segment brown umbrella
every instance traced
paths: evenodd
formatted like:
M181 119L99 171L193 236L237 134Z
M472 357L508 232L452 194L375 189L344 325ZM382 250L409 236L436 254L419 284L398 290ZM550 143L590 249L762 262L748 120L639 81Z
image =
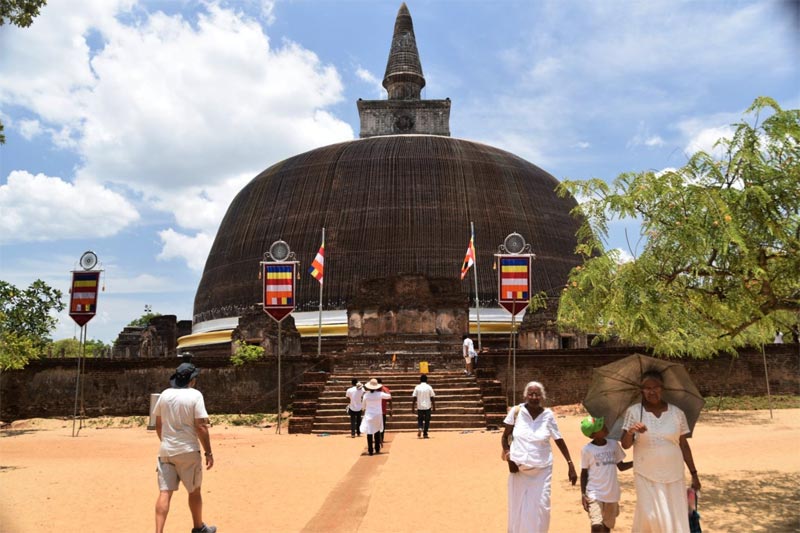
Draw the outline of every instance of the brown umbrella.
M662 398L667 402L677 406L685 413L690 430L692 432L703 406L704 400L682 364L669 360L658 359L639 354L635 354L594 369L592 382L584 400L583 404L592 416L605 418L606 425L609 429L611 438L620 439L623 416L629 406L641 401L641 377L644 372L655 370L661 373L664 380Z

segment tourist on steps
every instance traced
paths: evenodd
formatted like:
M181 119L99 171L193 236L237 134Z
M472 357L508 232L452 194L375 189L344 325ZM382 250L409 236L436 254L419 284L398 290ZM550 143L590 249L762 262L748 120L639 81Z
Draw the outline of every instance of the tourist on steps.
M364 416L361 422L360 429L361 433L366 434L369 454L379 453L382 445L383 416L382 409L382 400L391 400L391 395L381 391L382 386L377 379L373 378L364 385L366 392L363 397Z
M428 376L423 373L420 377L420 383L415 388L412 394L412 413L416 412L417 416L418 432L418 439L422 436L427 439L431 419L432 411L435 411L435 393L433 389L427 382Z
M475 350L473 341L466 332L462 337L462 355L465 361L465 373L468 375L472 375L473 371L473 362L476 357L477 359L477 353Z
M346 397L349 401L347 411L350 418L350 423L351 439L361 435L360 431L360 427L362 415L362 399L364 392L362 383L353 378L351 381L352 386L346 390Z
M392 402L391 397L387 401L386 399L382 400L382 414L383 428L381 431L381 441L384 441L386 426L387 428L387 411L389 416L393 416L393 406ZM381 378L377 378L377 382L382 385L381 391L388 394L391 394L390 388L384 385Z

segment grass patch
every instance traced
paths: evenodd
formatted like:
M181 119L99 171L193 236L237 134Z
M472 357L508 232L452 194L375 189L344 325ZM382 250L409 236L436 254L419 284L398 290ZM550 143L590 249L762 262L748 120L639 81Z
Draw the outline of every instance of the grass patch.
M109 428L123 428L142 427L147 426L150 417L144 416L117 417L103 416L103 417L87 418L84 422L85 427L89 427L98 429Z
M767 410L771 407L767 396L743 396L737 397L721 396L709 396L705 398L704 411L729 410ZM771 405L772 409L795 409L800 408L800 396L796 395L771 395Z
M254 413L252 414L210 414L210 420L213 425L220 425L243 426L260 427L277 424L277 415L273 413L272 414L260 413ZM282 423L286 423L291 414L284 412Z

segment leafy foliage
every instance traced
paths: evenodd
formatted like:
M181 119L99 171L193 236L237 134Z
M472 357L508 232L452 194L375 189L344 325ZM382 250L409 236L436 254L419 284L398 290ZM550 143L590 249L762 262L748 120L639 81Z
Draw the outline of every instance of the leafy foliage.
M46 4L46 0L0 0L0 26L2 26L7 22L20 27L27 27L31 25L35 17L39 15L40 9ZM4 128L2 122L0 122L0 144L5 144Z
M50 332L55 328L58 319L52 314L65 308L61 291L52 288L41 280L36 280L27 289L22 290L0 279L0 368L22 368L29 360L39 356L49 341Z
M81 355L80 341L74 338L68 338L55 341L49 346L49 351L53 357L58 357L75 358ZM96 340L88 339L85 344L85 357L101 357L106 349L110 347L100 340Z
M127 327L147 327L152 319L153 318L161 315L161 313L153 312L147 312L143 314L143 315L127 324Z
M737 124L732 139L721 139L716 145L725 155L717 158L703 151L694 154L683 168L622 174L610 185L599 179L562 182L559 194L588 198L574 212L583 217L577 250L586 262L572 271L559 303L559 325L599 334L601 339L615 336L626 342L651 346L657 354L707 357L719 352L734 353L737 347L770 343L778 330L797 332L800 309L800 110L782 110L774 100L761 96L746 112L755 115L752 125L745 120ZM634 217L641 222L644 249L633 262L621 263L618 252L602 249L611 221ZM759 123L760 115L767 110L768 117Z
M33 19L38 16L41 8L46 4L46 0L0 0L0 26L8 22L14 25L25 28L28 27L33 23Z
M231 356L231 362L236 366L240 366L248 362L255 361L263 357L265 351L263 347L255 345L249 345L240 340L235 343L236 350Z

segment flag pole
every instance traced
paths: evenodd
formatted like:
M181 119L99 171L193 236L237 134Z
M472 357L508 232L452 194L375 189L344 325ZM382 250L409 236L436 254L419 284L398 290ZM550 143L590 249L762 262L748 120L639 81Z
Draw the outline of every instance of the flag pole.
M322 302L323 294L323 286L324 279L320 281L319 294L319 308L318 331L318 341L317 352L318 358L321 354L321 336L322 320L323 300ZM323 247L325 242L325 229L323 226L322 231L322 241Z
M475 253L473 269L474 278L475 296L476 315L477 321L477 328L478 350L480 352L482 348L480 322L480 309L478 287L477 264L477 249ZM471 220L471 236L473 243L473 247L476 248L474 242L474 224Z

